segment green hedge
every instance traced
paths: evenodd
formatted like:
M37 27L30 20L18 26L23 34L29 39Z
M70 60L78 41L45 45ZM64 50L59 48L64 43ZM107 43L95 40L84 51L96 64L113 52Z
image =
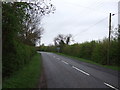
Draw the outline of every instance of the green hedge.
M63 48L63 52L62 53L73 56L81 58L88 59L95 62L105 65L107 64L112 65L118 65L120 62L118 60L119 56L120 58L119 54L118 49L119 51L118 41L116 40L111 40L110 44L109 55L109 64L107 60L108 54L108 41L109 40L105 39L102 41L98 41L94 42L96 41L87 42L80 44L68 45Z
M3 65L2 63L3 67L2 65L3 71L3 78L6 77L10 76L10 75L21 68L27 63L29 63L29 60L30 62L32 56L36 53L35 48L24 44L18 41L14 40L11 44L5 45L5 47L3 49L3 58L2 56L3 62L2 61Z
M87 42L79 44L68 45L64 45L64 46L61 51L62 51L61 53L68 55L77 57L87 59L103 65L116 65L120 64L120 60L117 59L120 58L119 51L120 45L118 45L119 43L117 39L115 39L111 40L110 44L109 53L109 64L107 59L108 55L108 39L104 39L101 41L95 41ZM40 47L40 50L53 52L57 52L55 50L58 48L55 46L50 46L46 47L48 46L42 47L44 46Z
M4 80L2 86L3 90L5 89L6 90L8 88L37 88L38 86L39 79L41 74L42 67L41 56L40 54L36 54L30 59L32 60L21 69L15 72L14 75L13 75L8 78Z

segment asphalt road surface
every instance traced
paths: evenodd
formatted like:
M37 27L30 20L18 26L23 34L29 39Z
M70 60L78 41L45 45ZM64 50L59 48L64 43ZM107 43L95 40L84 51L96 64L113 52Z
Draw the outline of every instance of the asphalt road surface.
M47 83L47 87L50 88L108 88L118 90L120 82L119 84L120 79L119 75L120 72L114 71L110 69L105 68L95 65L83 62L76 60L63 56L52 53L44 52L40 52L42 55L43 65L46 78Z

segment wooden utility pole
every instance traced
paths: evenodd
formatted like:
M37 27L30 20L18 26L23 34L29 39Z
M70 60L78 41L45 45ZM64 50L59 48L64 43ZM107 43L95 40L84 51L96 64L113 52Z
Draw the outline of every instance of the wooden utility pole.
M111 12L109 15L109 35L108 39L109 37L108 44L108 51L107 60L107 64L110 64L110 59L109 61L110 57L110 42L111 30Z
M111 12L109 15L109 42L110 44L110 40L111 30Z

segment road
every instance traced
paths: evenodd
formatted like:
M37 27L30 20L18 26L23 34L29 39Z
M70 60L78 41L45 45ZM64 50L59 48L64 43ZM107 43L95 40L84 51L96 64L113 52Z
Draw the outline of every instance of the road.
M115 71L95 65L79 61L80 60L76 60L63 56L52 53L44 52L40 52L42 56L44 70L47 82L47 87L50 88L108 88L118 90L119 87L118 86L120 83L118 82L120 79L120 77L117 76L120 75L119 72Z

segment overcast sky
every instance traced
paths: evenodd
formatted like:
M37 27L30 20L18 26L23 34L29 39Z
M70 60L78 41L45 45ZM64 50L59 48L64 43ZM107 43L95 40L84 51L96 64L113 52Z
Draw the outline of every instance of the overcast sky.
M45 30L43 36L41 40L41 44L44 43L45 45L54 44L53 39L59 34L72 34L74 38L75 41L71 43L81 43L86 41L97 40L104 39L102 38L108 37L108 25L109 13L115 13L115 16L112 16L112 25L115 27L117 27L118 21L118 13L118 1L120 0L52 0L52 3L55 5L56 9L55 13L45 16L42 20L43 26Z

